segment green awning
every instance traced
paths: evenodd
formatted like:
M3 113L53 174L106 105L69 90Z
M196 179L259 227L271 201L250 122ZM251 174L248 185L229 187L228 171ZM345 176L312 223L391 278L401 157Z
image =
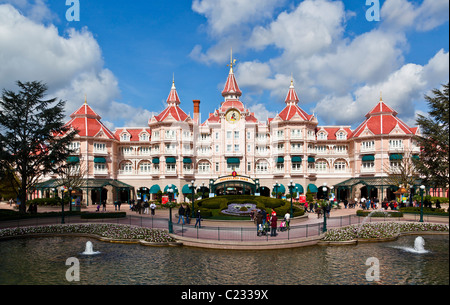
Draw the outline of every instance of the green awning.
M313 193L317 193L318 191L317 185L316 187L314 184L309 184L308 186L308 190Z
M190 186L190 184L187 184L183 186L182 190L182 194L192 194L192 190Z
M150 189L149 193L152 194L156 194L161 190L159 185L153 185Z
M391 153L390 158L391 161L396 160L403 160L403 155L401 154L392 154Z
M299 156L293 156L291 161L294 163L302 162L302 158Z
M373 155L365 155L362 157L362 161L375 161L375 156Z
M160 164L160 159L158 158L153 158L152 163L155 164Z
M418 155L414 155L413 154L412 159L419 160L420 160L420 156Z
M190 158L184 158L183 161L184 164L192 164L192 159Z
M177 163L176 162L176 158L172 157L167 157L166 159L166 163L171 164Z
M75 164L80 163L80 159L81 158L77 157L71 156L73 157L68 157L67 162L67 163L71 164Z
M299 193L304 193L304 189L302 185L298 184L296 184L294 190L292 191Z
M240 164L240 159L238 158L228 158L227 160L227 164Z
M106 163L106 159L102 157L96 157L98 158L94 158L94 163Z
M314 163L315 162L315 158L313 157L308 157L308 163Z
M278 157L277 159L277 163L284 163L284 157Z

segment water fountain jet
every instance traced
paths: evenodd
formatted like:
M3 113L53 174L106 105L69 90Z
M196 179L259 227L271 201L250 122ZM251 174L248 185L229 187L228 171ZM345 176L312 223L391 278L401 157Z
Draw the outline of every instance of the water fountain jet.
M86 246L85 251L81 254L84 255L96 255L101 253L98 251L93 251L93 245L91 241L88 241L86 244Z

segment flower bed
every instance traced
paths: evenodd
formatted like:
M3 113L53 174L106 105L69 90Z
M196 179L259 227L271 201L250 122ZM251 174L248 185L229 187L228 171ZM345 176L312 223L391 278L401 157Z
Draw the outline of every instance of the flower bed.
M449 226L445 224L419 223L407 223L385 222L381 222L379 223L369 223L361 226L357 225L348 226L346 227L328 230L323 240L324 241L336 242L343 241L349 241L359 239L386 239L393 238L402 233L411 232L449 232Z
M27 227L7 229L0 229L0 238L11 237L17 237L29 235L44 234L83 234L96 235L100 237L116 240L145 240L146 242L161 243L175 242L176 240L169 235L165 231L159 230L125 225L107 224L75 224L71 225L57 225L33 227Z

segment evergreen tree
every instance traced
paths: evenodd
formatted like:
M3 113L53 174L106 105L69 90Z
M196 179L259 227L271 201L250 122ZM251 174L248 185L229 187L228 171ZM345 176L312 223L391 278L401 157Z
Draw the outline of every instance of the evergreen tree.
M448 188L449 178L449 84L447 83L442 90L436 89L432 90L434 96L424 96L427 102L430 110L428 116L419 115L417 121L421 131L421 136L415 138L421 148L420 158L414 159L415 166L423 178L423 184L428 187L439 188Z
M3 89L0 101L0 170L5 171L14 170L18 179L11 182L17 187L19 200L21 201L20 212L26 212L27 191L33 187L44 175L51 173L60 173L65 167L65 162L71 152L67 148L72 141L76 131L70 131L64 127L64 108L65 102L54 98L46 100L44 95L48 88L45 84L36 81L23 83L18 80L17 84L19 88L18 92Z

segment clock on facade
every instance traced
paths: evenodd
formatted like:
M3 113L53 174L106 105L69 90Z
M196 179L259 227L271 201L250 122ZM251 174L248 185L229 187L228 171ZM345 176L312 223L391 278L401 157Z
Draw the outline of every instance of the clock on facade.
M239 121L241 117L240 112L236 110L232 109L233 110L229 110L226 114L226 120L231 123L235 123Z

